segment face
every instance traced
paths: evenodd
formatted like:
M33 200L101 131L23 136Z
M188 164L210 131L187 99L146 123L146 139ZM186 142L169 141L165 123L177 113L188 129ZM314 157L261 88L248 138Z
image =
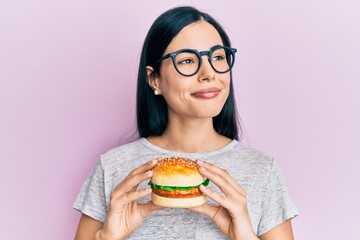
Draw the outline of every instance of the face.
M195 75L191 76L183 76L176 71L171 58L164 59L161 64L160 74L150 82L153 88L162 94L168 105L168 113L172 116L195 118L211 118L219 114L229 94L230 78L230 72L224 73L217 73L211 66L208 60L208 55L203 55L201 67ZM215 28L210 24L204 21L200 21L189 25L182 29L178 34L171 42L165 51L164 55L184 48L195 49L199 51L208 51L213 47L217 45L223 45L221 37Z

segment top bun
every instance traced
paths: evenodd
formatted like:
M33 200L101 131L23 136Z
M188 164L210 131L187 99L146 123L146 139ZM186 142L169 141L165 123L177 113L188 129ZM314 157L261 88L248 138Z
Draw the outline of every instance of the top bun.
M193 186L201 185L204 181L204 177L198 172L198 167L194 160L178 157L170 157L168 158L164 158L157 163L153 170L153 174L151 182L157 185L164 186L184 187Z

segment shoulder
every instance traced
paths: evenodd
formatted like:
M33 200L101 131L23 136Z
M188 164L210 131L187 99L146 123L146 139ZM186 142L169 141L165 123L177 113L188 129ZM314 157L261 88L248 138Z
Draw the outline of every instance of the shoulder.
M240 160L241 164L244 164L249 165L255 167L260 167L271 168L274 163L274 158L268 154L263 152L263 151L256 149L252 147L246 146L238 142L237 143L234 147L229 153L236 159Z
M138 157L140 152L143 152L145 147L141 139L139 139L132 142L110 149L101 155L101 165L105 168L110 167L115 164L118 164L129 163L128 160L130 159L134 159Z
M260 150L242 144L237 142L230 151L221 156L221 158L219 162L222 167L230 171L233 176L237 176L241 179L245 180L249 180L249 182L261 182L265 186L269 180L276 164L274 158L270 155Z
M144 146L143 145L141 142L142 140L140 139L135 140L135 141L118 146L108 150L100 156L102 156L102 158L109 158L116 157L125 153L130 153L136 151L140 148Z

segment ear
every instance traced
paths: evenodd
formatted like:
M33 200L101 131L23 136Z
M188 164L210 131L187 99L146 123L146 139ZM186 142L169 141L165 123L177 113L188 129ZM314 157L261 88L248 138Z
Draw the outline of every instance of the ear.
M155 89L158 93L162 92L160 91L159 82L159 78L158 74L154 71L153 67L149 66L146 66L147 76L147 81L150 87L155 91Z

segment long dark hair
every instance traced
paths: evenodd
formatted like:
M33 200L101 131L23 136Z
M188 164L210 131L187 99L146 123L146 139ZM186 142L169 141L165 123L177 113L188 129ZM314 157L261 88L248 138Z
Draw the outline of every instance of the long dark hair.
M144 41L139 67L137 89L137 125L139 137L157 136L162 135L166 128L168 119L167 106L165 99L161 96L155 96L147 81L147 77L146 66L152 66L155 73L159 73L160 63L155 63L161 57L172 40L183 28L192 23L202 20L207 22L214 26L220 35L224 46L231 46L229 38L219 23L209 15L194 8L185 6L186 7L176 7L165 12L157 18L151 27ZM215 130L220 134L232 139L237 139L241 138L241 129L240 122L237 115L232 79L232 74L230 71L230 88L229 95L220 113L213 118L213 125Z

